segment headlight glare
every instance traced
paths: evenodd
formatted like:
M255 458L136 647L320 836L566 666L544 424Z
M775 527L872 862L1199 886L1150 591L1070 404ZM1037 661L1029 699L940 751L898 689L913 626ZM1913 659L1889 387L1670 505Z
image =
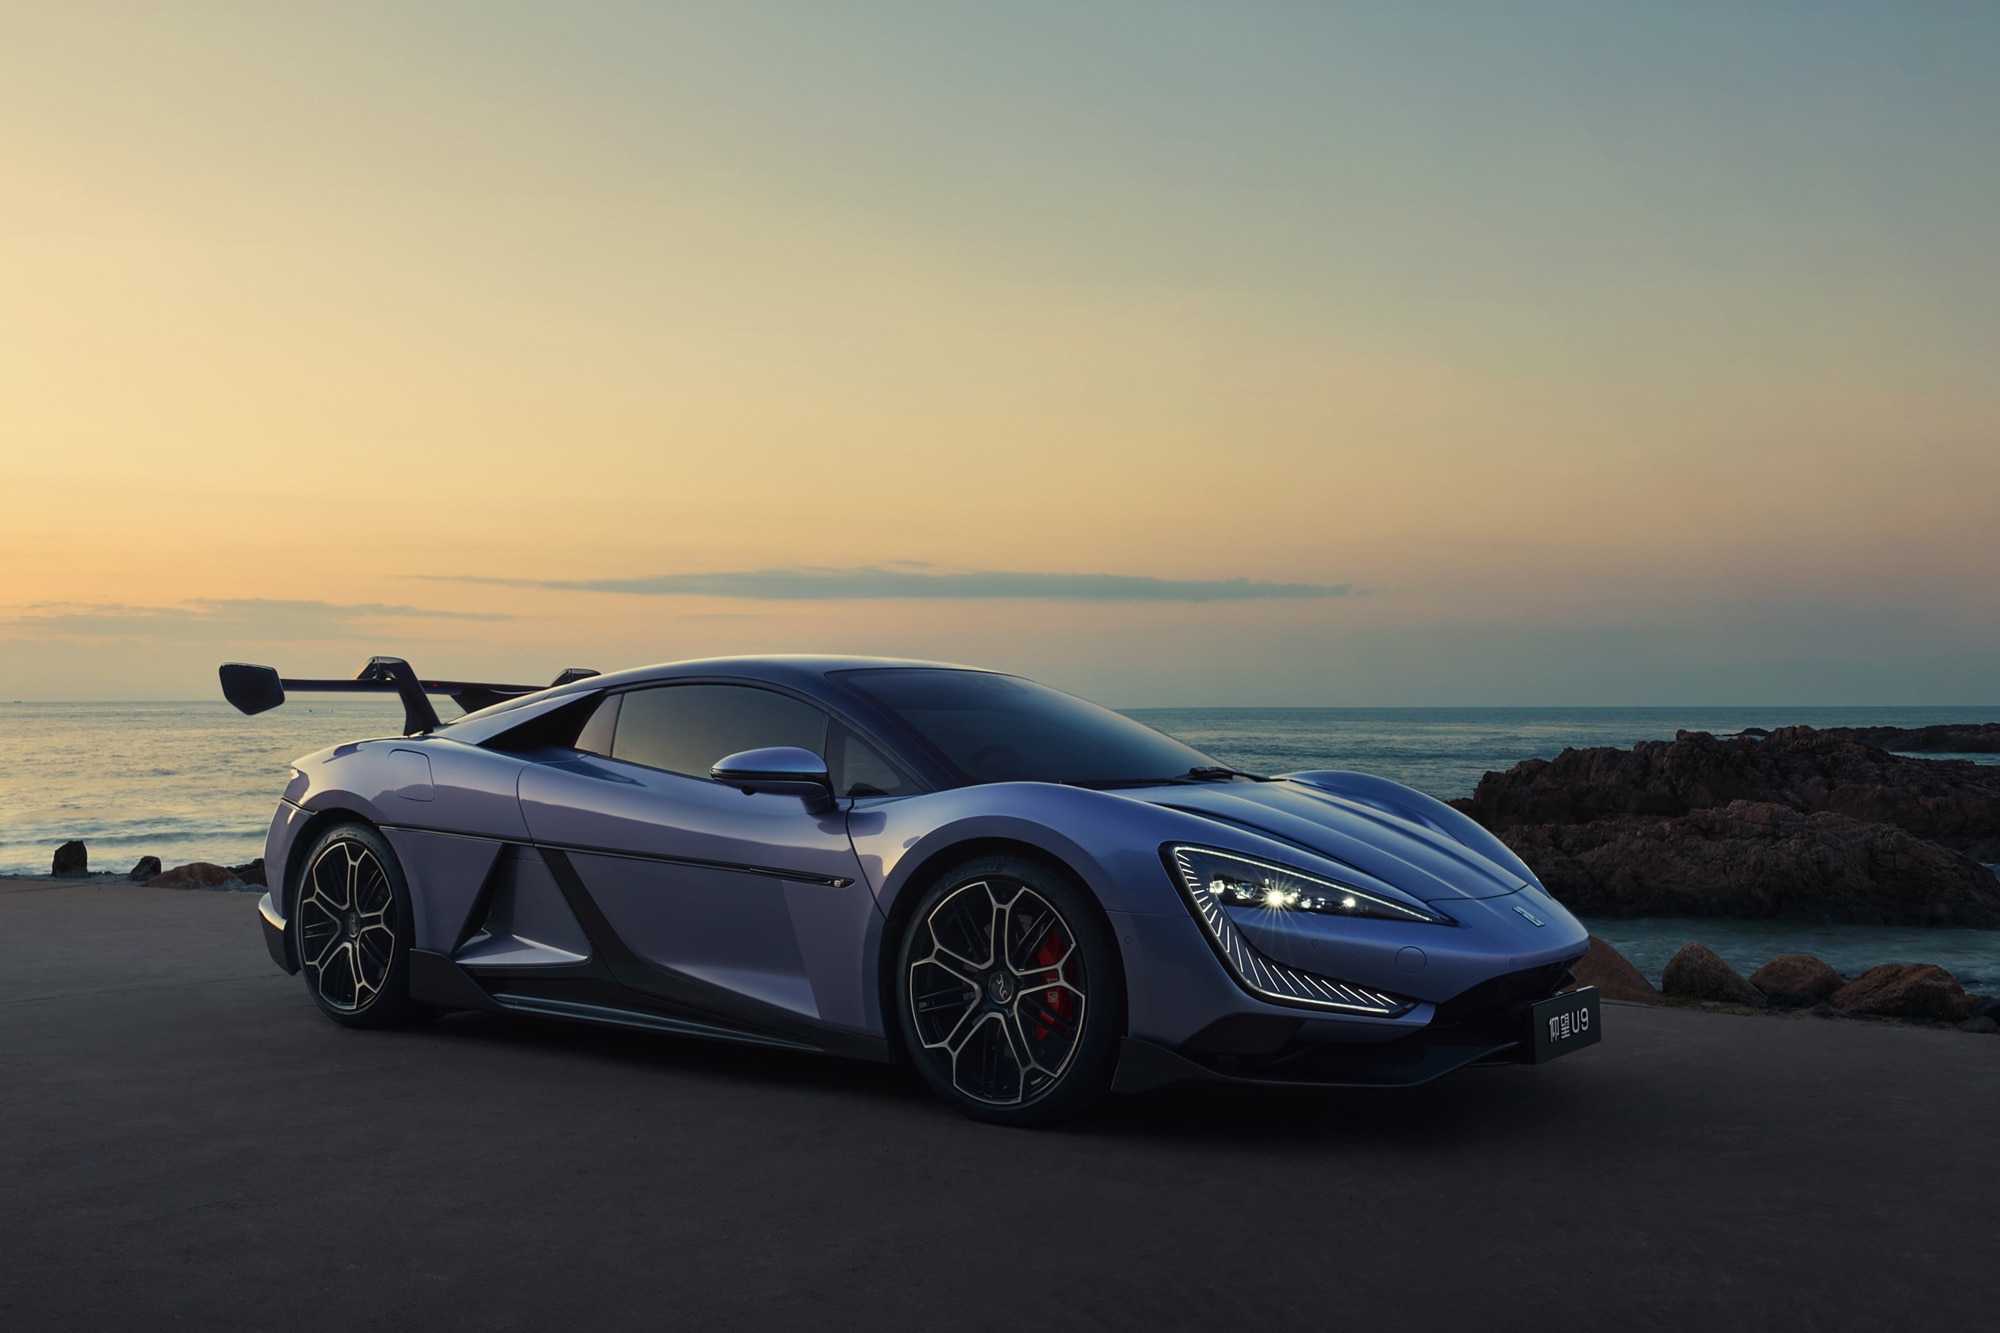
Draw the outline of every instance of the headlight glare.
M1172 860L1186 890L1197 897L1224 907L1242 907L1340 917L1359 917L1445 925L1448 919L1427 908L1278 864L1206 848L1179 846L1171 848Z

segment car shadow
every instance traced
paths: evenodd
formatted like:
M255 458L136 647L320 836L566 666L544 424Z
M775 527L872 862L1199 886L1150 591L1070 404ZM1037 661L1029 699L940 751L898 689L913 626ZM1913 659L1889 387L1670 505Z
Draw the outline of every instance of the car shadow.
M1073 1121L1031 1131L974 1123L935 1098L909 1067L530 1017L466 1012L443 1017L428 1029L445 1038L622 1064L663 1074L722 1078L788 1092L818 1091L868 1098L984 1133L1016 1133L1279 1148L1375 1145L1458 1146L1510 1132L1508 1126L1562 1119L1567 1098L1544 1071L1512 1067L1466 1069L1412 1089L1300 1088L1198 1083L1171 1085L1137 1095L1113 1095Z
M715 1075L785 1087L795 1086L860 1090L921 1100L927 1095L912 1072L902 1067L814 1053L522 1015L465 1012L446 1015L431 1025L431 1030L455 1039L618 1062L664 1073Z

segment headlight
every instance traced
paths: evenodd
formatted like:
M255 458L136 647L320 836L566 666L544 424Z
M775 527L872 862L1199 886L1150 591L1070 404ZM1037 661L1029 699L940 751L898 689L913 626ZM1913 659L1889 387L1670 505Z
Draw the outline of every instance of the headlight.
M1429 909L1298 870L1234 854L1196 847L1173 847L1170 852L1182 884L1199 902L1204 898L1220 906L1248 907L1346 917L1361 917L1448 925L1448 919Z
M1247 991L1269 1001L1308 1008L1383 1017L1395 1017L1415 1007L1416 1000L1300 970L1266 956L1249 942L1224 908L1229 905L1352 917L1357 916L1448 924L1447 917L1321 877L1239 855L1196 847L1168 847L1168 857L1192 910L1230 971Z

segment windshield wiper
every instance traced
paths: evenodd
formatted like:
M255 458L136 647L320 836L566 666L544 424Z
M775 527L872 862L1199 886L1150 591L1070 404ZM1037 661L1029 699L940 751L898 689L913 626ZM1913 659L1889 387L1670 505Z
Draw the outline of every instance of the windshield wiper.
M1190 784L1225 780L1238 777L1260 782L1271 781L1270 778L1220 766L1198 766L1176 776L1168 777L1117 779L1081 779L1063 780L1061 785L1069 785L1092 790L1101 790Z
M1117 779L1061 779L1059 785L1067 785L1090 790L1107 790L1111 789L1152 787L1172 784L1183 780L1178 778L1139 778Z

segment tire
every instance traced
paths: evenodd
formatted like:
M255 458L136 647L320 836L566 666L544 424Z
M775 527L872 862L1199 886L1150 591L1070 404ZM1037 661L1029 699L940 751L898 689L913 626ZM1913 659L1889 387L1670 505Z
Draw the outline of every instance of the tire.
M403 1025L428 1015L409 999L409 963L413 918L406 881L397 858L379 832L362 823L344 823L328 829L312 845L301 872L289 925L308 992L322 1012L337 1023L354 1028L379 1028Z
M905 1050L928 1086L948 1103L977 1120L1019 1126L1043 1125L1079 1114L1098 1101L1110 1086L1125 1020L1123 977L1108 924L1089 893L1046 865L1020 857L987 856L956 865L923 894L906 925L897 955L896 1008Z

